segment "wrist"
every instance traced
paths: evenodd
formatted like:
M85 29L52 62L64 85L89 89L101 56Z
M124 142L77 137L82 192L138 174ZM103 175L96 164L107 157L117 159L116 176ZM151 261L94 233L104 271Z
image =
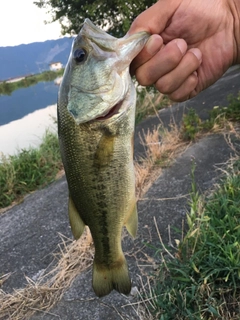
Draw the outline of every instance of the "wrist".
M234 44L234 50L235 52L234 57L233 64L240 64L240 0L229 0L229 4L233 17L233 26Z

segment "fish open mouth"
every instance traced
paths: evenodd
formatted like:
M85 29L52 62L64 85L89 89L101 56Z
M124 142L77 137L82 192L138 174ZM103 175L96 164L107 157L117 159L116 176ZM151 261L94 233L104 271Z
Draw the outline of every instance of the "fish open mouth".
M114 115L118 113L122 105L123 101L122 99L121 101L120 101L110 109L108 113L106 115L97 117L95 120L105 120L110 118Z

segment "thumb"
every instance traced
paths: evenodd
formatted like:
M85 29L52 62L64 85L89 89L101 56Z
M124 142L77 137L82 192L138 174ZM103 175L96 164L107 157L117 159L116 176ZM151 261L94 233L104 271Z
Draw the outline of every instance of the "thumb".
M160 0L149 8L140 14L134 21L129 29L128 34L131 34L142 31L146 31L152 34L160 34L165 29L168 24L168 22L174 14L181 2L181 0Z

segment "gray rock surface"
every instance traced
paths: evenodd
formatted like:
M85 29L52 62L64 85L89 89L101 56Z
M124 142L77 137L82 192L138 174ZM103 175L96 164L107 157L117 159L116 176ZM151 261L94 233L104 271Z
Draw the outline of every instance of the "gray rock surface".
M197 185L202 193L211 190L220 178L222 173L218 168L224 167L226 162L234 153L225 140L223 134L216 134L207 136L193 144L177 157L170 167L165 168L138 204L139 220L139 229L137 239L133 241L130 237L124 237L123 246L128 262L134 288L141 291L141 278L144 282L144 273L154 272L154 266L160 262L151 246L145 244L159 247L159 240L154 223L155 216L164 244L169 244L168 226L171 226L172 241L181 236L173 228L181 230L183 221L188 208L188 195L191 190L191 160L193 156L197 164L195 174ZM25 276L35 279L39 272L54 264L53 253L58 251L58 245L61 241L59 233L72 238L67 215L67 184L64 177L43 190L38 191L30 195L21 203L0 216L0 275L11 272L11 276L1 288L7 292L11 292L15 289L24 287L26 283ZM136 300L134 294L127 297L114 292L108 296L100 299L95 296L91 287L91 269L87 271L77 276L72 285L64 294L61 300L49 313L37 312L31 319L35 320L68 319L74 320L91 319L144 319L141 315L137 304L128 305ZM177 104L170 108L160 111L159 116L166 127L173 117L178 124L185 110L191 107L195 108L202 119L206 119L208 110L217 105L227 105L226 96L230 93L237 94L240 88L240 73L238 68L231 70L218 82L195 98L185 103ZM156 117L150 117L137 126L135 138L135 155L142 154L143 150L138 137L138 133L147 128L151 129L160 122ZM235 146L239 148L239 142L235 141Z

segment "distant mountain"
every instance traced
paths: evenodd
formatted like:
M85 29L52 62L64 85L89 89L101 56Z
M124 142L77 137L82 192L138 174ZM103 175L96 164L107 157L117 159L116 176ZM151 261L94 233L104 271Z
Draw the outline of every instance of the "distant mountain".
M7 80L7 79L25 75L33 73L33 74L43 72L41 71L49 70L49 64L53 62L57 62L59 61L65 66L67 62L71 47L73 38L64 37L60 39L54 40L50 40L43 42L37 42L29 44L24 44L16 46L0 47L0 81Z

